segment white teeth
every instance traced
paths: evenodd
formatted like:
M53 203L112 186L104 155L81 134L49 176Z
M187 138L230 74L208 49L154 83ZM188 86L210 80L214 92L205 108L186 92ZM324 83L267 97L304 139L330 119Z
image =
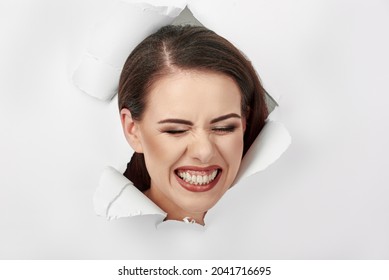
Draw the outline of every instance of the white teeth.
M188 172L178 171L177 173L179 177L185 181L190 184L197 185L203 185L208 184L213 181L216 177L219 171L215 170L213 172L208 175L196 175L192 174L192 175Z

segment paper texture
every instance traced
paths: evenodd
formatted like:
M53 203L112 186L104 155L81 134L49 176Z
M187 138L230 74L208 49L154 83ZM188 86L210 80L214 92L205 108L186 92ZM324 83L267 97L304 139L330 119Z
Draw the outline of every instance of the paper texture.
M94 197L94 205L96 214L97 214L110 220L119 218L143 215L160 215L161 222L166 217L166 213L148 198L140 191L125 177L122 174L112 167L107 167L103 172L100 181L99 186L96 191Z
M122 0L122 1L127 3L138 4L142 9L147 10L152 10L160 14L165 15L171 17L177 17L186 6L187 5L187 1L183 0Z
M73 77L73 81L76 86L82 91L89 95L102 100L110 100L116 93L120 76L121 70L117 67L108 64L96 57L94 57L88 53L84 55L82 63L80 64Z
M73 83L80 89L86 93L101 100L107 101L112 99L117 92L117 88L121 70L127 58L133 49L146 37L156 31L162 26L170 24L185 7L186 2L182 1L175 1L171 4L167 5L166 1L129 1L126 2L120 1L111 16L102 23L97 25L91 36L89 44L80 64L73 74Z
M276 161L288 147L291 142L291 138L285 126L281 123L274 121L268 119L265 125L258 136L253 143L243 159L237 176L233 185L237 184L240 180L263 170Z

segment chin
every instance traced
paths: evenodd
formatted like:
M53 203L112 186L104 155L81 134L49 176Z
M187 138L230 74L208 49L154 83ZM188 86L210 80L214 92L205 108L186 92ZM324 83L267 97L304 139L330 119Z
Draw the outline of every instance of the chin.
M222 171L218 169L215 175L213 180L208 184L196 185L190 184L183 179L178 172L175 172L173 179L172 177L174 183L172 187L175 190L171 197L173 203L190 215L189 213L204 214L216 205L223 196L228 189L226 179Z

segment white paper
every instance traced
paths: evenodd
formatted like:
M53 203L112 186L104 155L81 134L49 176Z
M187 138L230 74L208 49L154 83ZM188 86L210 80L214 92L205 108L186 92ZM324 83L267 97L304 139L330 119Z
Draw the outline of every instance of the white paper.
M172 23L176 16L185 8L186 1L175 1L173 5L159 6L167 3L160 1L152 1L153 3L146 1L138 1L126 2L120 1L111 16L103 22L95 27L86 51L79 66L75 71L73 75L74 84L83 91L92 96L105 101L110 100L116 95L121 70L127 58L133 49L145 38L156 31L161 27Z
M121 71L118 67L115 67L106 63L98 58L91 55L87 53L84 56L81 64L80 64L73 77L73 83L82 91L89 95L104 101L108 101L112 99L117 90L119 80Z
M263 170L276 161L285 151L291 143L291 137L283 124L275 121L268 120L258 136L253 143L243 159L237 176L233 185L237 184L240 180Z
M129 0L122 0L123 2L137 4L145 10L147 9L152 10L163 15L165 15L171 17L177 17L186 6L188 1L182 0Z
M94 197L94 205L96 214L97 214L110 220L119 218L143 215L160 215L160 222L166 217L166 213L148 198L132 184L133 183L115 169L112 167L107 167L103 172L100 181L99 186L96 191Z
M279 160L262 172L246 178L227 192L205 217L205 232L192 230L196 225L170 221L160 223L156 232L154 225L157 216L149 215L106 222L104 218L96 217L92 205L92 195L96 188L103 166L110 164L120 170L130 155L130 149L121 132L116 105L97 102L69 85L67 67L69 60L80 59L80 54L73 53L85 45L84 38L92 22L108 13L103 10L109 0L49 1L1 0L0 32L2 40L0 46L0 125L2 133L0 149L0 260L29 259L102 259L106 260L159 259L354 259L389 260L389 174L388 170L389 148L389 70L389 16L388 1L344 1L280 1L192 0L204 11L204 24L235 43L253 62L266 88L275 97L281 95L278 121L284 123L292 136L293 142Z

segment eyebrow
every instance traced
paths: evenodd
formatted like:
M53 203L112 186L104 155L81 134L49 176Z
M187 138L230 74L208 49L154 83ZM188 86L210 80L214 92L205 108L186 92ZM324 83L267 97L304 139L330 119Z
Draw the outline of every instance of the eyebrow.
M158 124L169 123L185 124L186 125L192 125L194 124L190 121L181 119L166 119L159 121Z
M173 119L165 119L158 122L158 124L169 123L174 123L188 125L192 125L194 124L190 121L181 119L177 119L171 118ZM241 118L241 116L235 113L231 113L229 114L223 115L216 118L212 119L210 123L212 124L231 118Z
M213 124L230 118L237 118L241 119L241 116L235 113L229 113L231 114L227 114L216 118L210 121L212 122L209 123Z

